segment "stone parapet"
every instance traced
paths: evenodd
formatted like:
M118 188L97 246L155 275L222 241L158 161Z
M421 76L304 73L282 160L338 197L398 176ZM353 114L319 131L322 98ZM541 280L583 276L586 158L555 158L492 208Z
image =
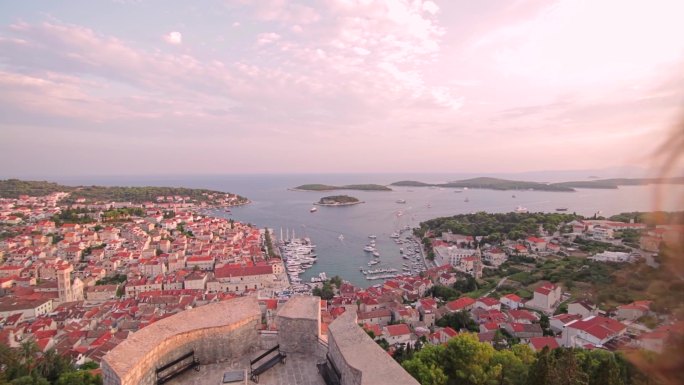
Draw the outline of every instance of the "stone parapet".
M281 352L289 353L299 353L312 355L316 355L320 333L320 298L309 296L296 296L289 299L287 303L280 309L276 317L276 323L278 327L278 338Z
M417 381L411 376L358 326L356 322L355 313L347 311L330 324L328 330L328 353L331 359L341 374L341 385L420 385Z
M255 297L243 297L206 305L198 308L185 311L154 323L133 334L106 355L101 363L105 385L151 385L156 383L155 369L193 350L200 363L204 365L238 358L255 350L260 341L256 329L261 319L261 312Z

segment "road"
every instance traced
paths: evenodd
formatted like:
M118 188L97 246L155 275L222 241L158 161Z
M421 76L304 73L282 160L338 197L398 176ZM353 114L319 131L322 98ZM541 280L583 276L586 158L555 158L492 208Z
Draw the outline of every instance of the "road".
M499 288L507 279L510 276L506 276L501 279L494 288L485 294L484 293L483 297L487 297L488 296L493 292Z

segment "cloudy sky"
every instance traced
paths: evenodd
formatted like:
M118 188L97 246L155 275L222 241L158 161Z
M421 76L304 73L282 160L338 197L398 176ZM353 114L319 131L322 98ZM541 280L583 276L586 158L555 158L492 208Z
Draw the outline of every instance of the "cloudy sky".
M599 168L643 164L682 111L684 91L684 2L677 0L509 0L340 0L178 1L166 0L72 1L0 1L0 172L1 176L300 172L515 172L531 170Z

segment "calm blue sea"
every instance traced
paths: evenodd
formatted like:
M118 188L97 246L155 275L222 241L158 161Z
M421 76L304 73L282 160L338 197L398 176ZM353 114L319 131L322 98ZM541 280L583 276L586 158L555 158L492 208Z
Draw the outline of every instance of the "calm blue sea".
M414 175L384 174L270 175L255 175L132 177L101 177L51 178L56 181L67 184L145 186L172 186L213 189L240 194L252 200L252 204L231 209L231 214L216 213L236 220L274 229L278 238L281 229L295 232L296 236L308 236L317 245L318 263L302 277L306 280L324 270L330 276L337 274L357 285L366 286L377 282L366 281L358 268L367 268L367 262L371 257L362 250L371 234L377 235L377 248L381 254L381 264L375 266L400 268L404 261L399 254L399 247L388 237L391 233L407 225L414 226L421 221L435 217L480 211L495 212L509 212L522 205L532 212L555 212L556 208L567 207L568 211L588 216L599 212L606 216L627 211L650 211L655 207L654 186L629 186L614 190L584 189L569 193L555 192L471 190L455 193L453 189L439 189L399 187L390 192L374 192L346 191L341 193L355 196L366 203L345 207L319 207L316 213L308 212L313 203L323 196L340 193L298 192L287 189L306 183L348 184L353 183L372 183L387 184L400 180L412 179L428 182L443 182L469 176L428 174ZM684 186L668 186L664 198L660 199L659 208L666 210L684 210ZM395 203L400 199L406 200L405 204Z

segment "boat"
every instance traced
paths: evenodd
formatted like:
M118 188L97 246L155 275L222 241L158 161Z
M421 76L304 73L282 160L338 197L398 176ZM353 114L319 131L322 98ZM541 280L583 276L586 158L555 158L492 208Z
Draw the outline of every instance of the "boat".
M402 199L398 199L396 202L396 203L401 204L405 204L406 202L406 200Z
M395 238L395 239L400 237L400 234L396 232L392 233L390 236L391 238Z
M369 235L368 238L372 239L376 239L377 238L376 235Z
M342 241L344 240L344 235L340 234L338 237L339 240Z
M379 263L379 261L377 260L372 260L368 262L368 266L372 266Z
M377 251L373 251L372 254L374 257L380 257L380 253Z
M563 211L568 211L568 208L567 207L564 207L560 208L556 208L556 211L565 212Z
M311 213L313 213L317 211L317 208L316 207L312 207L310 210Z
M520 213L528 213L529 210L526 208L522 206L517 206L515 210L515 212Z
M367 246L365 246L363 250L367 252L371 252L375 251L374 247L373 247L369 245Z
M512 198L516 198L516 195L514 194L513 193Z

